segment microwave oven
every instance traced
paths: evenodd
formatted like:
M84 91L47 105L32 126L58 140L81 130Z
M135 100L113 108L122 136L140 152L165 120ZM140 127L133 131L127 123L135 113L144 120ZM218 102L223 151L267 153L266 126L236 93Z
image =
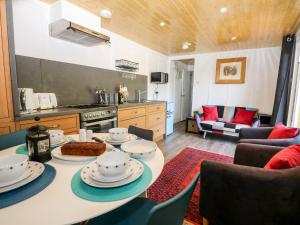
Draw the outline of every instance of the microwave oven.
M168 75L167 73L159 72L152 72L151 75L150 79L152 80L149 82L154 83L161 84L168 83Z

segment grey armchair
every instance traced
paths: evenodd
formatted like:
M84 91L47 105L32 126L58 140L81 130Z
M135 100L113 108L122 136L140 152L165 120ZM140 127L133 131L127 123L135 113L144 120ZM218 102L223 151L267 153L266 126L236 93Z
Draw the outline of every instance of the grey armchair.
M281 139L267 139L273 128L274 127L262 127L258 128L243 128L240 130L239 143L248 143L264 145L268 145L285 147L296 144L300 144L300 133L299 131L297 136L293 138Z
M300 167L282 170L267 170L262 168L269 160L272 156L283 148L279 147L241 143L237 145L236 152L234 159L234 164L226 164L210 161L204 161L201 165L201 181L200 214L207 219L210 225L300 225Z

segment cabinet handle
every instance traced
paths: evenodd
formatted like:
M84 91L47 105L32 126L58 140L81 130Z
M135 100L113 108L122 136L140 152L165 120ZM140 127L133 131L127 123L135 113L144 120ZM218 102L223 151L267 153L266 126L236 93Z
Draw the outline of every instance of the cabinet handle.
M51 129L55 128L59 128L61 126L59 124L55 124L47 127Z

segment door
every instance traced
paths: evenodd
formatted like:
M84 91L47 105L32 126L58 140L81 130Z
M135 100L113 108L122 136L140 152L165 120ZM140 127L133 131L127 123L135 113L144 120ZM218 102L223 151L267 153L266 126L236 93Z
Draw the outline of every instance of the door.
M176 123L185 120L191 113L191 97L192 77L192 73L186 70L182 69L182 70L177 71L175 83L175 105L174 122Z

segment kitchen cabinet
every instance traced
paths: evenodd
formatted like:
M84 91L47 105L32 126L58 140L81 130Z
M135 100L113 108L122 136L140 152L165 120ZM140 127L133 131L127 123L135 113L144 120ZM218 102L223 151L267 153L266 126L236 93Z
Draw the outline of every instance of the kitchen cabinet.
M0 135L7 134L15 131L15 123L13 122L9 123L4 123L2 124L1 122L0 129Z
M7 28L6 13L6 8L5 1L0 1L0 58L0 134L3 134L11 132L15 130L13 121L14 121L13 113L12 90L11 86L10 69L9 59L8 40Z
M79 115L80 114L69 114L71 115L57 116L55 117L41 118L39 122L38 122L34 120L25 120L16 122L16 130L19 130L33 126L39 123L39 124L50 127L54 127L54 129L60 129L64 131L64 134L71 134L78 133L80 128Z
M118 109L118 127L123 127L127 128L131 125L139 127L153 130L154 134L154 141L162 140L165 134L166 114L166 103L157 103L155 104L137 106L122 108Z

